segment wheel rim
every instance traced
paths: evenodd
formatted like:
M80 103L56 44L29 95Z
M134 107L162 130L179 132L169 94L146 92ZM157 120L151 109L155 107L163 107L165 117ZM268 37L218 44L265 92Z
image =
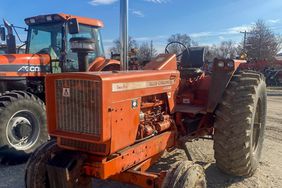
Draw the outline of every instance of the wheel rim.
M17 150L27 150L34 146L39 137L40 130L38 118L37 120L36 116L30 111L26 110L22 110L17 112L9 119L9 120L6 127L6 136L8 141L11 146Z
M261 101L259 100L256 107L254 121L253 125L252 140L252 148L254 153L256 153L258 146L259 138L260 138L261 122L261 112L260 114L261 108Z

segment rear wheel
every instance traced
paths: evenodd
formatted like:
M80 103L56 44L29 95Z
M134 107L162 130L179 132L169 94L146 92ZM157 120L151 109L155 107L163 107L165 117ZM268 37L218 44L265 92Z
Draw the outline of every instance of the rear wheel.
M261 155L263 141L264 139L264 133L266 117L266 87L264 77L259 73L249 71L245 71L235 75L234 75L224 94L223 99L216 111L214 145L216 164L223 172L237 176L250 176L254 173L258 166Z
M43 102L37 97L29 93L21 91L14 91L10 92L7 92L0 96L0 147L7 146L12 149L16 151L23 151L26 153L30 153L43 143L47 141L48 137L46 123L46 119L45 106Z
M206 182L204 170L200 165L196 164L195 164L191 161L183 161L176 163L168 172L164 180L163 186L161 187L166 188L206 188Z

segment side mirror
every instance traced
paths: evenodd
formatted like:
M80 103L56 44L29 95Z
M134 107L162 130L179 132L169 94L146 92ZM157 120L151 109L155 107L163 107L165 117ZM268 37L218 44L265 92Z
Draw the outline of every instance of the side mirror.
M79 30L79 24L76 18L72 18L70 19L69 19L67 23L68 27L68 30L69 34L75 34L79 33L80 28Z
M5 41L6 37L5 27L4 29L4 27L0 27L0 37L2 41Z

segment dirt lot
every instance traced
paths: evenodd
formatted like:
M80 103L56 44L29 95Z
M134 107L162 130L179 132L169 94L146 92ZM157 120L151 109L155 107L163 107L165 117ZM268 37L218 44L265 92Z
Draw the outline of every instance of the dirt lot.
M212 141L206 140L201 140L195 141L192 145L195 151L194 153L195 159L208 166L206 170L206 174L208 183L208 187L238 187L242 188L257 187L282 187L282 112L282 88L272 88L268 90L268 111L267 122L264 145L261 163L259 168L254 176L249 178L236 178L225 175L218 170L214 162L213 153L213 146ZM20 165L8 166L0 165L0 188L4 187L15 188L22 188L24 184L24 169L25 163ZM160 163L154 168L169 168L169 164L171 164L178 160L186 158L182 150L175 150L161 159ZM107 182L95 181L95 187L108 187L112 188L117 187L133 187L131 186L126 186L113 182Z

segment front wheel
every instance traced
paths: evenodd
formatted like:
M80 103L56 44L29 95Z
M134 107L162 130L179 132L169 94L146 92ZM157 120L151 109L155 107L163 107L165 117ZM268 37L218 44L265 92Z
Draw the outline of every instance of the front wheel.
M223 172L237 176L252 176L258 166L261 155L266 119L266 86L263 75L259 73L249 71L245 71L234 75L225 91L222 102L220 103L216 112L215 126L214 145L216 164Z
M34 151L40 145L48 140L48 136L46 124L46 119L45 106L43 102L37 97L29 93L21 91L13 91L11 92L7 92L0 96L0 148L5 146L16 152L19 151L23 151L26 153L30 153Z
M52 140L45 143L39 147L33 152L28 161L26 166L25 175L25 188L43 188L58 187L81 188L88 188L92 187L92 179L81 174L81 170L74 170L77 174L76 178L72 178L68 180L67 185L62 178L64 178L58 175L62 175L62 172L68 174L68 178L73 177L74 174L73 171L67 171L67 169L73 170L78 163L76 159L72 157L74 155L68 155L69 151L66 151L58 147L55 140ZM52 163L55 164L59 173L57 175L53 168L52 174L55 174L57 179L52 179L52 175L49 178L48 173L48 165Z
M52 158L52 154L60 151L60 150L56 144L56 142L52 140L52 141L47 142L39 147L30 157L27 163L26 167L25 176L25 180L26 188L46 188L50 187L49 184L48 177L46 176L47 172L47 168L46 166L48 161Z
M165 178L163 183L162 188L206 188L206 181L204 169L200 165L196 164L191 161L182 161L175 164L174 164L168 172Z

